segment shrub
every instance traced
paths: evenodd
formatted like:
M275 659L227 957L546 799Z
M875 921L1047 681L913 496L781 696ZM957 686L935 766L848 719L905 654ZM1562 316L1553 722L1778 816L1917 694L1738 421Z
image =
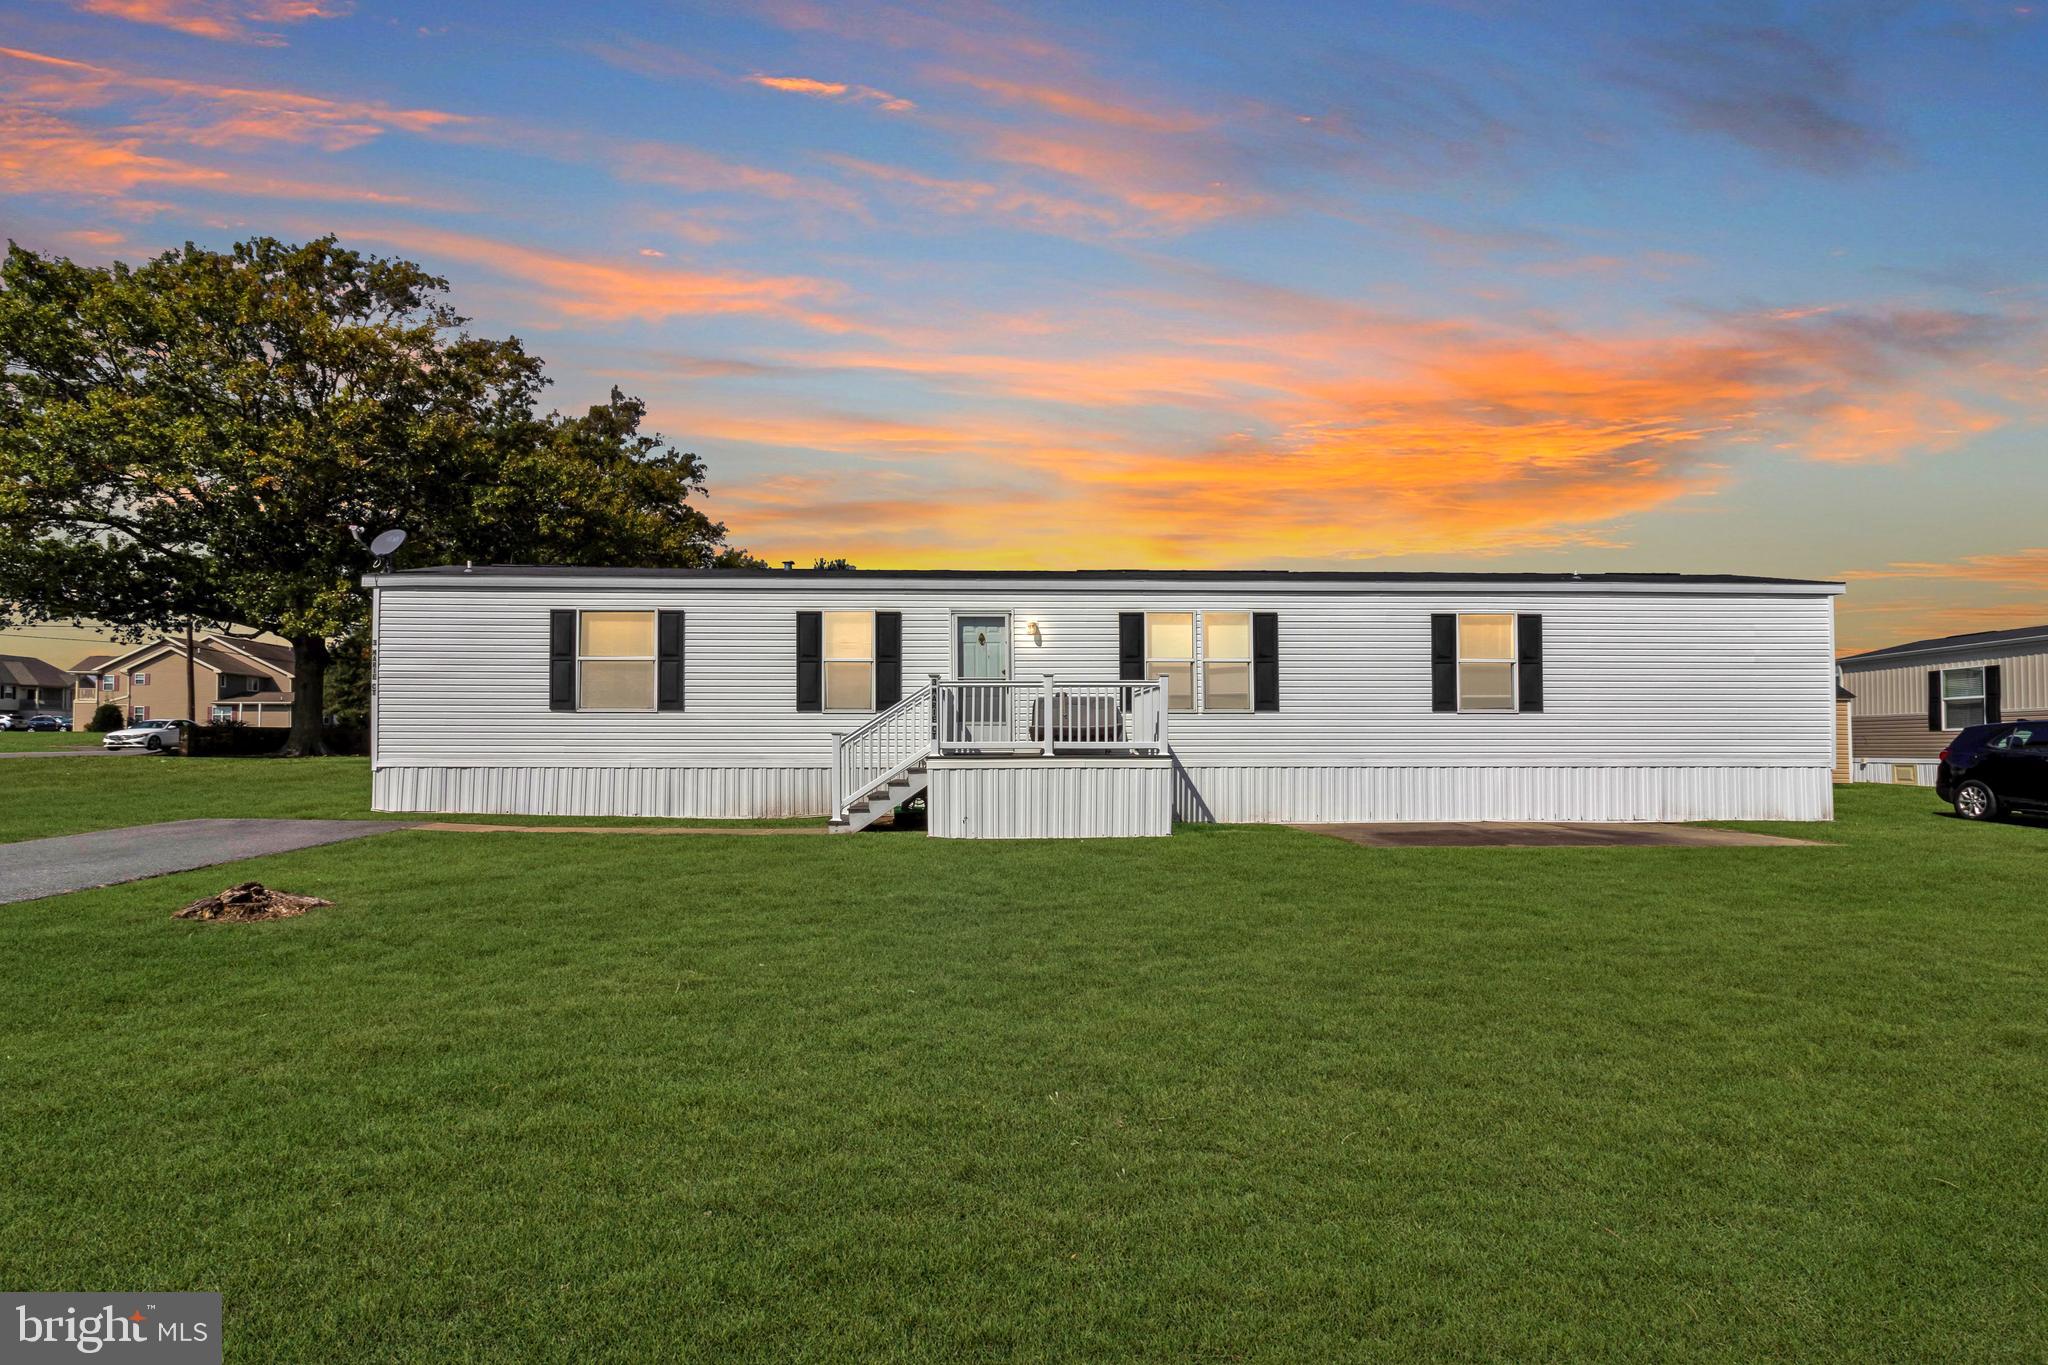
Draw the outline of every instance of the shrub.
M191 727L184 732L184 753L197 756L239 756L274 753L283 747L289 733L287 729L280 727L253 727L238 722Z
M102 703L96 709L86 728L92 732L110 732L123 728L125 723L124 717L120 707L107 703Z

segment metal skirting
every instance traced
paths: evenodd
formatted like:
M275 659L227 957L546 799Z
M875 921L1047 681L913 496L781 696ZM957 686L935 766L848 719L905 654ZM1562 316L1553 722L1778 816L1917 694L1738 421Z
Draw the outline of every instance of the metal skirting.
M1180 820L1233 822L1570 821L1832 820L1833 783L1830 767L1670 766L1296 766L1198 765L1175 769L1175 815Z
M1833 786L1828 766L1646 766L1194 765L1154 758L1044 758L935 760L932 832L953 837L1069 837L1068 830L1103 836L1165 834L1167 810L1181 820L1236 822L1831 820ZM512 766L384 766L373 774L373 806L377 811L708 818L828 817L832 808L830 767ZM940 767L963 771L950 785L968 827L942 830L945 797L937 776ZM1893 780L1864 774L1872 760L1858 760L1858 780ZM991 804L1000 797L1016 812L1002 817ZM1171 804L1154 799L1154 783L1164 783ZM1919 782L1931 786L1934 768L1928 764ZM1012 834L975 834L994 829L1029 831Z
M933 837L980 839L1158 837L1172 833L1172 760L1154 757L1052 758L1010 758L933 759L929 764L928 831Z
M830 815L831 769L823 764L813 767L583 767L526 765L459 767L397 766L377 768L373 777L373 809L380 811L552 815L626 815L662 818L764 818Z
M1901 758L1858 758L1855 762L1855 781L1899 785L1933 787L1937 780L1939 759Z

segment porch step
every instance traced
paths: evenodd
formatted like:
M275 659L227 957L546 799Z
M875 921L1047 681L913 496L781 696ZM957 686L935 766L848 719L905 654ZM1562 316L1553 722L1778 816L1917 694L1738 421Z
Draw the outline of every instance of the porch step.
M827 828L833 833L856 833L882 818L902 803L924 792L930 783L925 763L919 762L887 783L874 788L863 798L848 805L845 819L832 819Z

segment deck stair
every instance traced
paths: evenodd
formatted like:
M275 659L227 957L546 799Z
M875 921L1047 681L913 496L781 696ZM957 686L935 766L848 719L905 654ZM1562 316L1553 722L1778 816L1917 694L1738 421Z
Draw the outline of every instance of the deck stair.
M831 821L829 828L832 833L854 833L866 828L888 814L904 802L924 793L930 782L925 762L918 761L860 797L848 802L843 811Z

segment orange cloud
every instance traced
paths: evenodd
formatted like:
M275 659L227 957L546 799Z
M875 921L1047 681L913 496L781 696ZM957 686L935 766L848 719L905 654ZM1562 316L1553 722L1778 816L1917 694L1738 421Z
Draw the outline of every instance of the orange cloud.
M1183 112L1157 112L1084 94L1080 91L1052 84L1021 82L960 70L942 69L930 74L984 92L1005 103L1034 107L1068 119L1138 132L1166 134L1192 132L1212 125L1214 119Z
M1975 555L1950 563L1911 561L1893 562L1880 569L1850 570L1838 576L1853 581L1904 579L1934 579L1966 582L2048 592L2048 547L2038 547L2011 552ZM2048 615L2048 605L2037 604L2032 610Z
M935 177L904 168L838 155L826 156L832 164L881 183L924 210L952 215L982 216L1032 228L1069 232L1087 230L1123 232L1137 226L1131 216L1107 206L1024 187L971 179Z
M537 288L548 307L565 316L596 322L657 321L675 317L738 314L763 315L824 332L843 333L860 329L855 323L815 305L839 295L837 285L803 276L760 276L731 272L704 272L644 263L643 259L612 263L546 252L475 235L418 226L385 226L348 229L343 235L390 243L404 250L474 265Z
M476 122L465 116L433 109L398 109L373 101L337 100L282 90L245 88L135 73L16 48L0 47L0 77L11 100L47 109L95 108L138 95L158 100L145 125L153 138L175 137L195 145L216 146L242 142L278 141L315 144L329 150L341 150L364 143L389 130L424 135ZM195 105L205 112L196 115L165 106Z
M421 203L408 196L365 188L211 167L145 152L139 138L107 135L33 110L0 108L0 184L12 193L56 195L109 201L128 213L154 213L167 206L157 200L139 196L140 191L183 191L222 196L244 196L400 205Z
M643 142L629 144L610 153L616 170L623 178L701 193L738 193L839 212L862 219L867 214L859 196L840 184L731 161L693 148L671 144Z
M1016 331L1026 354L990 349L1001 329L970 324L980 348L933 336L916 345L784 353L778 376L858 370L924 385L915 420L778 402L771 412L694 408L669 423L705 436L840 465L840 483L810 511L781 506L770 524L798 539L790 548L903 564L959 562L951 528L975 527L974 552L982 562L1216 564L1484 553L1612 544L1618 524L1681 501L1715 497L1735 479L1742 455L1858 449L1866 459L1940 449L1939 431L1887 422L1881 433L1854 432L1843 414L1892 404L1908 414L1947 413L1949 388L1974 381L2000 343L2001 329L1982 320L1847 311L1797 320L1733 318L1694 334L1613 337L1499 336L1474 320L1420 324L1283 292L1250 288L1220 304L1249 324L1231 333L1150 320L1147 346L1102 344L1136 319L1095 318L1095 337L1058 333L1039 356L1027 328ZM866 479L880 469L906 481L891 497L905 518L869 547L834 518L838 501L866 497ZM1987 558L1969 571L2013 577L2040 571L2036 559ZM946 508L933 523L914 518L922 502ZM720 494L752 511L746 485Z
M822 81L801 77L779 77L756 74L746 78L748 82L771 90L829 99L845 99L872 102L889 112L910 112L917 106L911 101L868 86Z
M211 40L280 45L283 36L251 27L255 24L290 24L309 20L341 18L351 12L352 6L335 0L246 0L242 3L231 3L226 0L71 0L80 11L168 29Z
M1264 210L1272 202L1259 190L1231 185L1221 167L1117 135L1092 132L1070 135L1046 131L987 129L980 151L994 159L1056 174L1131 207L1158 230L1182 231L1234 214Z

